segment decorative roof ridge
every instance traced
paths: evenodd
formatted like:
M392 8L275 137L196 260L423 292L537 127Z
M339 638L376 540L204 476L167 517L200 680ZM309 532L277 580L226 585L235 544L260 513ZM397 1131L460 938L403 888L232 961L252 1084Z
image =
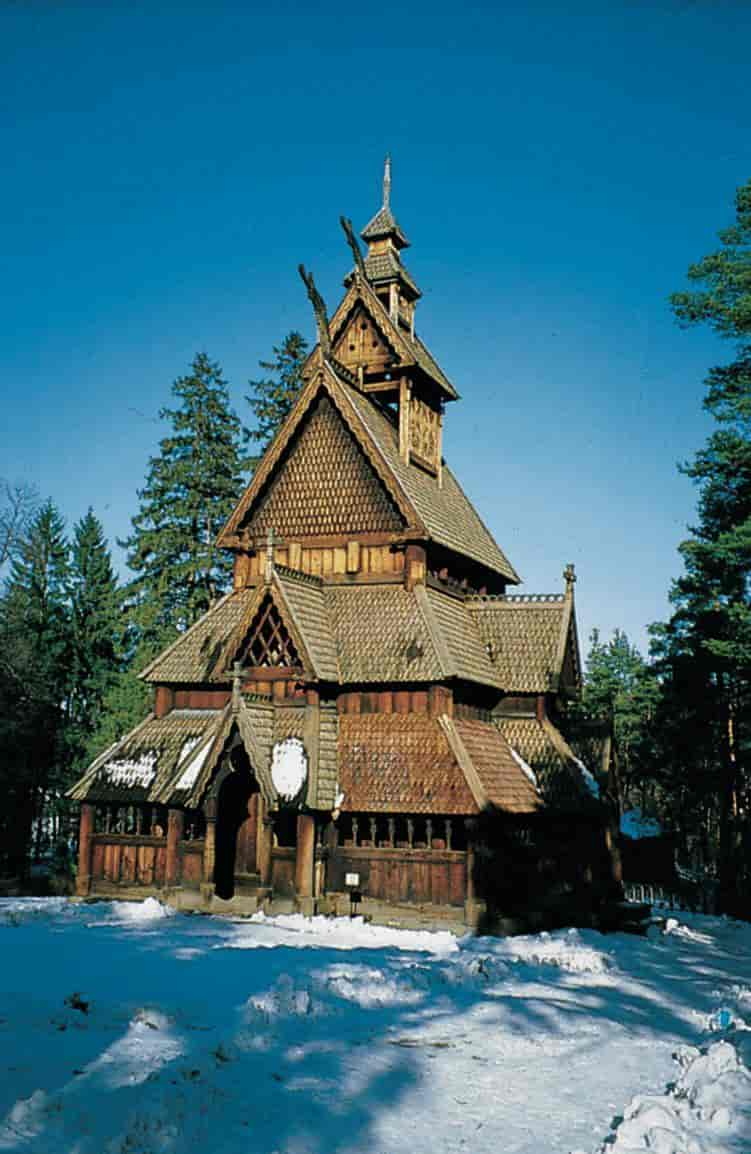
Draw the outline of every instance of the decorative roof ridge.
M420 611L429 636L443 672L443 677L453 677L457 675L457 669L430 603L426 586L419 584L414 587L413 594Z
M322 588L324 584L323 578L314 574L309 574L304 572L279 563L274 561L274 572L280 575L282 578L294 580L302 584L308 584L318 588Z
M276 791L271 778L269 758L252 727L251 723L252 713L241 696L238 710L233 719L245 750L250 760L263 797L270 808L274 807L277 801Z
M565 603L566 594L552 594L467 594L466 603L520 605L525 604L548 605Z
M480 811L486 810L489 805L489 800L479 774L457 728L455 721L446 714L438 715L437 721L447 740L452 753L460 769Z

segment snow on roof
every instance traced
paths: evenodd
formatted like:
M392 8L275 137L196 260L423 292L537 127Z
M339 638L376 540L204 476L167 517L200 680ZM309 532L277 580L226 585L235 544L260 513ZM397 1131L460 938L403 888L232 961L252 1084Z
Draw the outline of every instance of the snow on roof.
M586 786L592 796L598 799L600 798L600 787L594 776L582 761L578 757L574 757L575 762L580 770Z
M516 750L509 744L510 751L515 761L525 774L537 791L541 792L535 772Z
M113 759L104 763L99 772L101 777L113 786L135 786L148 787L153 781L156 774L157 754L156 750L150 750L133 759L129 758Z
M205 763L213 744L213 733L209 740L205 740L202 748L191 758L191 754L200 741L200 736L187 739L183 745L178 760L178 768L184 765L183 771L174 788L177 790L193 788Z

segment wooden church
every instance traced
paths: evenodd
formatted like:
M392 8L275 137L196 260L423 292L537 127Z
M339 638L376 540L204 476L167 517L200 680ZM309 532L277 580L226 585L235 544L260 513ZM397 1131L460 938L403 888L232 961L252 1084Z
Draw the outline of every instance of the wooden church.
M99 757L69 793L81 803L78 895L159 895L181 907L247 912L254 909L349 912L353 900L374 916L465 920L469 924L548 925L595 906L602 888L605 826L596 786L558 728L561 707L580 687L572 566L564 574L564 592L542 595L509 593L521 580L443 460L443 417L459 396L418 335L414 316L421 293L402 260L408 241L391 209L388 160L381 208L363 230L364 255L347 220L342 221L354 258L342 301L330 319L310 275L301 269L317 315L318 341L304 368L304 387L218 539L234 556L234 588L141 673L154 688L153 711L142 723Z

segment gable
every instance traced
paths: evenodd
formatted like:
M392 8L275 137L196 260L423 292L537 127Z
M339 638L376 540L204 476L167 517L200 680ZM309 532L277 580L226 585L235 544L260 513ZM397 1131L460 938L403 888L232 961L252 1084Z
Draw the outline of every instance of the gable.
M320 393L303 419L264 488L246 514L242 527L253 537L263 538L270 530L284 538L367 532L398 532L405 523L389 495L327 394Z
M361 369L366 373L385 371L390 367L399 364L399 358L394 349L386 340L371 316L367 314L363 308L359 307L354 312L334 346L334 353L338 362L351 370Z
M296 647L271 596L265 595L237 651L237 659L243 666L266 668L299 668L302 664Z

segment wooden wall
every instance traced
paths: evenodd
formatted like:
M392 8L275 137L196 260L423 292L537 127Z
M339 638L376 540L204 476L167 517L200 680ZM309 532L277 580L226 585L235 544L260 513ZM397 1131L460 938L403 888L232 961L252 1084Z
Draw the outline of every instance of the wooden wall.
M275 562L294 570L321 577L353 575L380 576L398 576L403 574L405 563L404 551L389 544L364 542L342 539L336 544L309 546L293 542L274 550ZM234 588L241 588L264 576L265 554L261 552L237 553L235 557Z
M354 872L360 875L360 890L364 896L390 903L430 903L440 905L464 906L466 890L466 855L465 851L391 849L344 846L330 849L326 866L326 890L333 892L346 891L345 874Z
M97 881L124 886L164 887L167 855L167 837L154 837L131 835L94 835L92 849L91 878L95 889ZM202 881L203 840L180 842L178 846L179 875L177 884L197 889Z

